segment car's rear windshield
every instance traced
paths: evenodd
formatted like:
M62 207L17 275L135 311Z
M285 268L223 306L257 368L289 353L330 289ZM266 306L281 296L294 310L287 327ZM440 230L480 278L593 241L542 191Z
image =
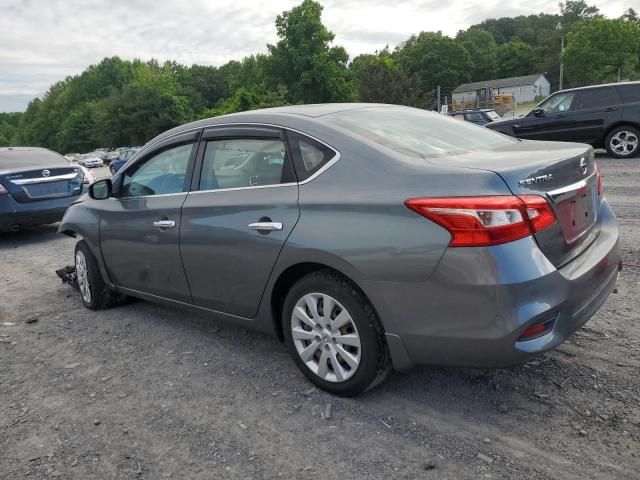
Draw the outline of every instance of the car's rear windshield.
M36 167L45 167L68 166L69 162L63 157L56 153L46 149L38 148L27 148L18 147L14 148L4 148L0 149L0 169L8 169Z
M334 124L389 149L416 157L433 157L501 146L515 142L516 140L488 129L441 114L408 107L390 106L347 110L328 115L325 118Z

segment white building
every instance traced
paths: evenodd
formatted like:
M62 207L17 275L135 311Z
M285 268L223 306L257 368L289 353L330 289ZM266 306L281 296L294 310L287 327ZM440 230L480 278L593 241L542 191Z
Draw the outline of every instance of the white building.
M499 79L463 84L457 87L452 93L452 99L454 103L459 102L463 102L477 101L479 105L483 105L497 94L512 94L516 103L532 102L537 97L547 97L550 93L550 83L543 73L525 76Z

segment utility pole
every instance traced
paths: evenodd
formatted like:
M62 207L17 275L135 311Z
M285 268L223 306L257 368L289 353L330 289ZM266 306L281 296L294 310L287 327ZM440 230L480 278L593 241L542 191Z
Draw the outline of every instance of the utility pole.
M441 88L439 84L437 87L437 111L440 112L441 110Z
M564 70L563 66L563 62L564 42L564 35L562 35L561 46L560 70L559 77L559 90L563 90L563 70Z
M621 67L619 67L618 70L618 83L622 82L621 81Z

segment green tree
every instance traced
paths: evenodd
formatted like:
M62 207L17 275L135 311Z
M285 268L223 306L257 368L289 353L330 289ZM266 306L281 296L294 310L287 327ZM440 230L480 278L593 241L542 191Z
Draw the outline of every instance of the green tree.
M625 21L633 23L638 24L640 25L640 17L636 11L633 8L629 8L620 18Z
M565 62L567 75L573 83L588 84L615 81L618 77L625 78L635 78L639 76L640 64L640 25L619 19L613 20L597 18L590 21L581 23L573 33L569 34L567 45L563 57Z
M166 130L191 120L194 116L187 97L181 94L181 88L174 75L170 63L160 67L155 61L137 66L133 80L120 91L102 99L96 106L96 120L99 127L95 137L98 144L106 146L139 145L144 143L154 136Z
M439 84L444 92L451 91L460 84L469 81L472 64L469 54L466 49L454 40L444 35L440 32L421 32L420 34L411 36L408 40L399 46L396 51L400 65L409 76L417 75L420 79L420 88L423 93L433 92Z
M20 120L23 114L18 112L14 112L12 113L0 113L0 146L9 146L14 144L17 133Z
M534 49L529 45L520 40L514 40L498 46L497 55L497 72L499 77L502 78L527 75L535 73L537 66L537 58Z
M395 56L389 52L388 47L375 54L363 54L355 57L350 66L358 93L358 99L363 102L386 103L425 107L429 106L428 99L421 92L419 79L417 75L410 77L401 69Z
M562 2L559 4L562 24L566 26L578 22L591 20L602 17L597 6L589 5L583 0L567 0L566 2Z
M206 110L199 115L200 118L205 118L250 110L287 105L286 94L286 87L282 86L279 92L259 90L255 88L247 87L241 87L236 90L232 96L220 102L216 107Z
M319 3L312 0L304 0L301 4L277 16L276 27L279 40L275 45L268 45L270 56L267 63L267 72L270 88L275 90L280 83L287 87L289 99L292 103L312 103L350 101L355 99L355 90L347 67L348 55L344 47L330 46L335 36L322 24L321 15L323 8Z
M456 41L464 47L469 54L473 66L471 72L471 81L477 81L488 80L495 77L497 66L497 51L498 47L492 34L480 28L469 28L468 30L457 32Z

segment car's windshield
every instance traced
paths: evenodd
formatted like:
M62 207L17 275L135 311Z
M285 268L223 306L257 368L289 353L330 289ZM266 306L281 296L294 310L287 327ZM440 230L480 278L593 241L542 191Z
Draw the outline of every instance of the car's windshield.
M326 116L327 120L373 142L398 152L417 157L430 157L481 149L485 149L509 144L518 141L511 138L467 122L461 122L449 116L413 108L396 106L358 109L343 111Z

